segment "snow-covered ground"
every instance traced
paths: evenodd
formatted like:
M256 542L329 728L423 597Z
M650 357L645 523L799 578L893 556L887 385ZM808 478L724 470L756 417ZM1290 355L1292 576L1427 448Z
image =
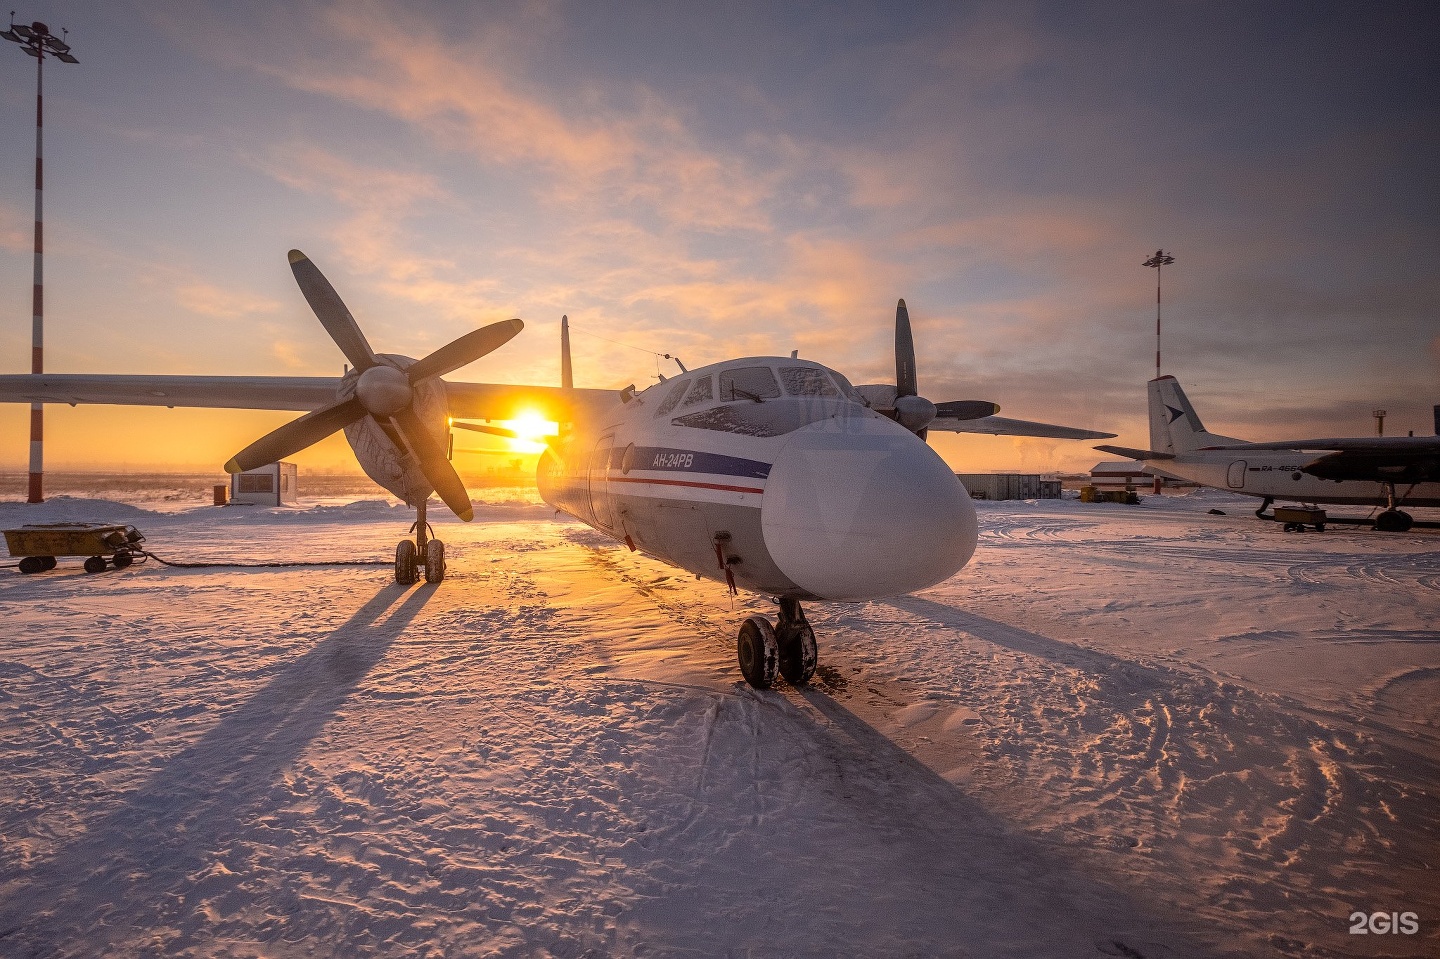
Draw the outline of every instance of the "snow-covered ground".
M44 576L0 571L0 956L1424 956L1440 952L1440 530L1385 535L1349 526L1296 535L1250 516L1254 502L1216 493L1147 499L1138 507L1058 501L980 504L982 543L971 566L939 588L889 602L807 608L821 641L821 669L811 688L757 693L740 683L732 644L739 619L770 604L688 579L572 522L555 522L530 493L492 494L472 524L435 523L449 549L451 575L442 586L397 587L387 566L173 569L154 564L87 576L72 559ZM0 528L69 518L134 523L166 559L270 561L385 558L412 516L375 496L300 509L210 508L58 498L40 507L0 503ZM1416 913L1418 933L1350 934L1354 912Z

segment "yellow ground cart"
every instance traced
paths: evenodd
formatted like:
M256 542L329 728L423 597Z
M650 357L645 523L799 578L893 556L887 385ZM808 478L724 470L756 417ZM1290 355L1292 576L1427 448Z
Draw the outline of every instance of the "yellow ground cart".
M28 525L3 531L11 557L20 557L19 571L28 574L53 570L57 564L57 556L87 556L84 566L87 573L98 573L110 568L124 569L146 554L140 545L145 537L133 526L70 522Z

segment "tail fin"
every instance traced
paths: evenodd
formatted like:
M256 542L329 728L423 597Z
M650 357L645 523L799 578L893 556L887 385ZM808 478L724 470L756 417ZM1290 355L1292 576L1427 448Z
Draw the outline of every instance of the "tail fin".
M1210 433L1204 426L1177 380L1172 376L1166 375L1150 381L1148 385L1149 405L1150 443L1152 450L1177 454L1187 453L1207 446L1240 443L1245 441Z
M568 316L563 314L561 324L561 386L565 389L573 389L573 375L570 346Z

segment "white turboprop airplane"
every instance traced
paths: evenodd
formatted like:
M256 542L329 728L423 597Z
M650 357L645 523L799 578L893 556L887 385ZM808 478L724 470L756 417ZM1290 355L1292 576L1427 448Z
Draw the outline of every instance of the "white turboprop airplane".
M254 442L225 465L233 473L275 462L343 429L361 467L375 482L417 509L416 538L397 545L395 575L401 584L444 579L444 547L426 527L426 501L432 489L462 521L473 518L468 492L445 455L450 426L513 437L514 432L471 420L510 420L534 411L562 427L539 459L537 481L544 501L620 542L687 571L777 599L778 623L753 615L741 625L737 650L744 678L759 689L772 685L778 673L798 686L816 669L816 642L800 601L864 601L920 590L951 577L970 559L977 542L976 511L954 473L923 441L928 430L1091 439L1115 435L1003 418L993 402L971 401L934 404L918 395L909 315L902 299L896 313L897 384L854 387L839 373L796 356L739 358L682 373L639 392L574 388L566 322L562 319L562 385L557 388L445 382L440 377L500 347L524 327L519 319L496 323L466 335L422 359L374 353L350 313L319 269L302 252L290 251L291 269L309 304L352 367L343 377L136 376L39 374L0 376L0 401L299 410L306 414Z
M1315 504L1385 505L1374 521L1377 530L1402 532L1410 528L1414 519L1397 506L1440 506L1440 435L1425 437L1335 437L1255 443L1207 432L1176 378L1166 375L1148 382L1148 404L1151 450L1139 450L1108 445L1095 448L1145 462L1145 472L1263 498L1257 517L1276 500ZM1436 431L1440 434L1440 407L1436 407Z

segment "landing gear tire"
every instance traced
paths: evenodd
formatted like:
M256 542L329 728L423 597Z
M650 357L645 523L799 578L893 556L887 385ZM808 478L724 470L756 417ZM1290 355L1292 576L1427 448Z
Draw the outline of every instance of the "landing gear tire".
M414 542L409 540L403 540L397 545L395 564L395 579L398 584L405 585L410 585L415 583L417 579L417 552Z
M758 689L768 689L773 685L778 671L779 661L779 648L774 629L769 620L761 616L751 616L745 620L740 629L737 644L737 654L742 674L751 686Z
M104 572L107 568L107 560L102 556L94 556L85 560L84 565L84 570L88 573L95 574Z
M1381 512L1375 519L1375 530L1385 532L1404 532L1410 530L1413 524L1413 518L1406 512L1399 510L1392 509Z
M432 539L426 544L424 570L425 582L432 584L437 584L444 580L446 569L444 554L444 545L442 541Z
M813 629L807 622L789 628L784 636L779 639L780 650L779 671L789 684L797 687L805 685L814 674L818 659L818 649Z

